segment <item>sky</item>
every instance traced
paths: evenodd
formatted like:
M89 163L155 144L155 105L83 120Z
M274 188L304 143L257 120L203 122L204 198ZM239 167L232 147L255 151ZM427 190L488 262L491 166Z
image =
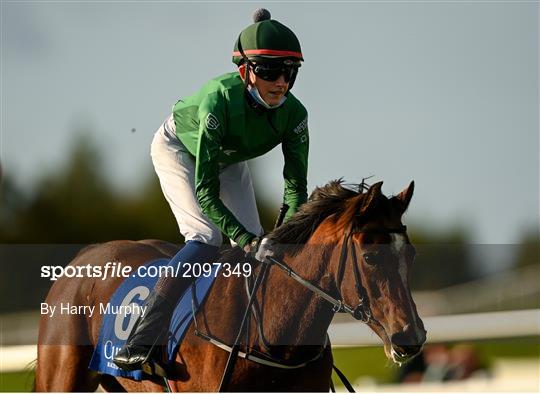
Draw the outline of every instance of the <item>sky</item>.
M153 135L179 98L192 94L211 78L234 70L230 54L239 32L251 22L252 11L264 5L274 18L292 28L300 39L305 60L292 91L308 108L310 140L308 190L342 176L351 183L373 175L369 182L384 181L384 194L397 194L414 179L417 187L405 221L422 223L434 231L460 226L468 230L474 243L507 244L518 242L525 231L539 224L539 4L535 1L384 1L288 2L82 1L1 1L1 73L0 158L4 171L13 175L21 186L30 187L43 173L62 166L79 129L91 130L103 155L108 175L126 193L132 193L152 169L148 150ZM256 161L256 185L260 192L278 205L281 199L283 158L279 148Z

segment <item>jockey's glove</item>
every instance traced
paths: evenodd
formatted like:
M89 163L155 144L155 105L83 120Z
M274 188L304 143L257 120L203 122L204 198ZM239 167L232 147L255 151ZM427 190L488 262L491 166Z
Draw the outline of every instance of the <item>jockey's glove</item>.
M243 249L246 251L246 255L255 259L261 262L265 262L266 258L274 256L273 244L274 245L273 241L266 237L260 238L256 237Z

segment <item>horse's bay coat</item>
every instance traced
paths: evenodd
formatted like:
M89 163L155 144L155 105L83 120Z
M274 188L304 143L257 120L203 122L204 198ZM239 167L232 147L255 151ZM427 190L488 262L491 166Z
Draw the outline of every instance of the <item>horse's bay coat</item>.
M355 305L358 299L353 263L357 266L373 318L367 324L382 339L387 356L399 364L418 354L425 340L425 331L405 280L414 256L405 232L398 249L389 232L369 230L394 229L402 226L401 219L412 197L413 183L396 197L388 198L381 193L381 184L374 185L365 193L344 188L338 181L315 190L310 199L292 219L269 235L280 244L293 244L284 248L283 261L302 277L326 292L350 305ZM256 321L251 317L251 334L246 341L250 347L291 363L312 358L325 342L328 328L334 313L331 305L292 279L284 271L271 267L256 297L260 310L261 332L256 331ZM99 384L110 391L162 391L156 380L139 382L102 376L88 370L87 366L99 334L101 316L73 315L49 319L43 316L40 323L36 377L36 390L41 391L94 391ZM230 391L329 391L332 368L332 355L329 344L324 350L322 357L300 369L288 370L266 366L242 359L238 360L228 387ZM196 336L192 325L180 347L176 360L177 377L169 382L173 389L179 391L217 391L228 353ZM244 278L233 276L227 278L220 276L216 280L205 305L197 316L200 329L229 344L233 344L247 300ZM152 259L171 256L176 250L175 246L162 241L115 241L86 248L72 261L70 265L103 264L108 261L121 261L135 268ZM121 281L118 277L103 281L93 278L61 278L52 287L45 301L51 305L62 302L91 306L108 300ZM343 235L354 228L366 230L352 235L350 241L355 244L356 257L346 259L342 276L338 273ZM386 247L395 252L377 254L380 247ZM269 349L263 348L261 334L269 344ZM227 258L235 258L233 250ZM366 256L373 257L369 263Z

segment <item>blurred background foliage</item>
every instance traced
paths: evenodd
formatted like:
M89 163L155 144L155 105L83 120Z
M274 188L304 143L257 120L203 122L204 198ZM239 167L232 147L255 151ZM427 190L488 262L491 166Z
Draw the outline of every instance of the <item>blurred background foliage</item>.
M105 159L88 131L75 137L69 157L64 166L54 171L45 172L31 190L24 190L18 186L15 176L5 169L0 190L0 244L10 244L11 248L0 248L0 290L6 301L0 308L0 312L13 311L20 309L34 309L45 295L50 283L39 276L39 265L52 264L66 265L82 245L118 239L138 239L157 238L176 243L182 243L175 220L161 192L157 177L150 171L143 176L142 187L135 192L122 192L110 182L103 164ZM433 290L477 279L482 276L468 247L469 236L465 228L452 228L442 232L434 232L417 224L409 227L409 235L419 251L412 273L412 285L415 290ZM513 257L515 267L538 264L540 253L539 233L532 231L525 234ZM279 208L257 195L259 210L264 227L271 229ZM10 294L20 294L21 282L25 284L26 291L19 297L9 297ZM66 245L59 254L58 248L46 248L45 245ZM253 169L253 174L263 170L256 165ZM18 279L24 274L24 282Z

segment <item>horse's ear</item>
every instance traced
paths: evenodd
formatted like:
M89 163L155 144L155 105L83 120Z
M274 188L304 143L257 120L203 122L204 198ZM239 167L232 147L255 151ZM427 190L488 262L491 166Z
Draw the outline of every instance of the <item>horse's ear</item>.
M380 195L382 195L381 188L382 190L383 181L374 184L369 188L367 192L361 207L359 214L362 215L372 208Z
M349 200L345 212L340 217L336 227L339 228L343 228L352 223L353 225L358 218L364 215L375 206L381 194L381 189L383 182L378 182L370 187L366 193L357 195Z
M414 181L411 181L411 182L407 188L406 188L396 196L392 198L396 200L399 204L399 209L402 214L406 211L412 198L414 190Z

